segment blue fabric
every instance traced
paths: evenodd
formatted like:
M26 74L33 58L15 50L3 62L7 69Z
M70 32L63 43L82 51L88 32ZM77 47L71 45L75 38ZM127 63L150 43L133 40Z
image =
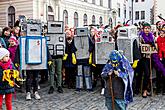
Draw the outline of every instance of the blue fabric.
M115 98L114 103L115 110L126 110L126 104L124 100L120 99L116 99ZM107 110L112 110L112 101L111 97L106 97L105 100L105 106L109 109Z
M125 87L124 95L124 99L126 103L129 103L133 101L133 94L132 85L134 74L134 72L129 62L125 56L120 54L121 53L116 53L121 55L121 60L120 58L118 67L113 68L115 67L113 67L111 62L108 62L103 69L101 75L104 79L108 78L108 73L112 71L117 70L119 71L119 76L117 77L121 77L124 83ZM107 96L106 94L105 96Z

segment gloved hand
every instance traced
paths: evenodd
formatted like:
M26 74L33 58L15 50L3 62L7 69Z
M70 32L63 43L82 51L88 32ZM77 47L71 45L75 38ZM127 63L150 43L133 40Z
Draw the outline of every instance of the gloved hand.
M72 63L75 64L77 63L75 54L73 52L72 54Z
M89 58L89 64L92 64L92 53L90 53Z
M63 59L64 60L66 60L68 56L68 54L64 54Z
M135 60L133 63L132 68L136 68L139 60Z
M48 61L48 65L50 66L53 62L52 61Z
M15 63L15 67L19 67L20 65L17 63Z
M91 65L94 67L96 67L96 65L94 64Z

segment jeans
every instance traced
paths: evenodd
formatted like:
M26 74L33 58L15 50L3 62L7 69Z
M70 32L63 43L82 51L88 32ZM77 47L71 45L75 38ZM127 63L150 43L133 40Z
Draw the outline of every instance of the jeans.
M26 85L26 92L30 92L31 91L31 87L33 87L33 92L38 91L38 74L39 74L38 70L27 70L26 73L27 71Z

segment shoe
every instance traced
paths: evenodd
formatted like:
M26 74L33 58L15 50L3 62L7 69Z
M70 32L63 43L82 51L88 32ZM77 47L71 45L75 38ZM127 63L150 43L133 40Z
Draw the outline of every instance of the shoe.
M62 87L59 86L57 91L60 93L63 93L63 91Z
M31 93L29 92L27 92L26 96L26 100L31 100Z
M5 95L3 95L3 99L5 99Z
M105 88L102 88L101 93L101 95L104 95Z
M41 89L39 84L38 86L38 90L40 90Z
M36 100L40 100L41 98L37 91L34 93L34 95Z
M48 92L48 94L52 94L54 92L54 88L51 86Z
M147 96L142 96L143 98L147 98Z
M144 92L142 96L143 98L147 98L147 92Z

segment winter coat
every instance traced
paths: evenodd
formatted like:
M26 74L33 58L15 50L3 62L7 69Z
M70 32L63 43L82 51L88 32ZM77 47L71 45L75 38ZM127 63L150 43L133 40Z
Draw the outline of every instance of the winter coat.
M64 62L64 66L67 67L75 67L76 65L72 63L72 54L73 52L76 56L76 52L77 50L74 44L74 40L73 39L71 43L68 43L66 40L66 44L65 53L68 54L67 58Z
M160 37L160 35L157 39L158 51L158 52L160 58L165 58L165 37Z
M5 94L14 93L14 87L11 87L8 83L7 81L2 81L3 75L4 68L3 70L1 66L0 67L0 94ZM8 68L9 69L15 69L14 65L11 63L10 64Z
M10 47L9 46L8 50L10 53L10 57L13 63L15 59L15 56L18 45L15 45Z

